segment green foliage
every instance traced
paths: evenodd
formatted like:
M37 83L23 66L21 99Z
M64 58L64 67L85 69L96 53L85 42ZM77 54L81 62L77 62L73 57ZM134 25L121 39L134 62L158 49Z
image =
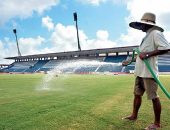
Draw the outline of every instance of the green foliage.
M10 74L12 75L0 75L0 129L11 130L134 130L139 130L146 127L148 124L153 122L153 114L151 101L146 100L146 94L143 98L143 103L140 110L139 115L139 119L135 122L124 121L120 119L125 116L130 114L132 109L133 93L134 75L119 75L115 76L111 75L60 75L52 80L48 83L49 90L42 90L41 87L43 79L45 75L40 75L36 74L30 75L16 75ZM167 130L170 129L168 125L170 121L169 114L170 116L170 102L163 93L159 91L162 103L163 110L162 113L162 123L163 129ZM170 76L161 76L160 78L163 83L167 88L170 92L169 86L170 82Z

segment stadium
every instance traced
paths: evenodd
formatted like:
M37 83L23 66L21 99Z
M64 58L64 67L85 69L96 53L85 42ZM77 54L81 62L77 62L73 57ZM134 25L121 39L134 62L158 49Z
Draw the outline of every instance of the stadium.
M7 1L7 4L0 4L3 13L2 18L8 14L8 10L4 10L10 8L14 9L11 13L15 16L13 20L10 16L8 26L18 27L23 35L19 40L22 41L21 49L25 55L21 55L16 29L13 29L16 40L17 50L14 49L13 41L10 40L10 33L6 31L8 27L4 27L0 42L0 50L4 51L1 57L12 62L10 64L0 63L0 130L141 130L154 120L152 104L147 98L145 93L142 99L142 104L138 116L138 120L132 121L121 119L131 113L133 108L135 75L134 77L135 62L123 67L122 62L133 56L134 49L140 47L134 44L126 44L127 42L137 43L131 35L136 35L139 40L138 33L131 33L129 29L125 30L126 27L120 22L127 22L127 16L120 16L126 14L117 9L119 5L111 6L110 1L90 0L63 1L55 0L56 3L64 2L60 6L56 6L52 1L46 0L35 3L29 0L27 1ZM165 87L160 86L158 90L159 95L163 109L161 115L161 126L160 130L170 130L169 122L170 108L169 102L170 96L170 90L169 86L170 82L170 52L158 56L159 80ZM67 21L75 7L79 10L85 19L82 25L85 25L82 31L78 29L77 20L77 12L73 13L74 19L76 23L76 29ZM84 39L84 45L87 44L88 49L81 49L78 30L79 30ZM24 9L18 11L22 20L17 21L16 7ZM24 17L28 17L30 8L36 6L31 12L32 18L27 21ZM96 5L92 10L84 3L91 2ZM162 9L157 12L162 12L161 16L165 19L165 15L170 14ZM146 5L150 5L147 0L146 4L139 4L140 8L145 9ZM70 51L75 45L78 42L78 51ZM67 44L73 44L67 51L59 52L65 49ZM99 3L105 3L102 9L98 10ZM122 46L111 48L109 47L118 46L112 40L117 41ZM110 41L108 30L113 36ZM89 38L86 36L85 31L88 31ZM82 2L82 5L73 3ZM93 34L94 30L96 33L96 38ZM37 5L45 3L45 5L39 6ZM132 5L129 2L128 9ZM15 57L16 51L18 51L18 55ZM47 11L44 15L43 13L47 8ZM51 6L44 6L49 3ZM122 41L118 39L116 37L120 37ZM135 14L137 14L135 5ZM77 33L77 35L68 36ZM43 32L42 36L38 35ZM33 37L38 34L37 38ZM35 53L40 51L41 54ZM52 13L49 12L52 8ZM52 21L55 19L56 23ZM161 21L168 21L166 19ZM156 7L151 1L154 7ZM98 31L95 30L95 26ZM145 63L147 60L143 60ZM125 43L120 42L125 41Z
M18 56L5 58L10 60L14 60L15 62L5 67L1 67L1 72L12 73L30 73L43 72L47 73L48 71L52 70L58 66L63 66L67 65L62 71L62 72L67 73L95 73L95 72L99 73L103 72L118 73L133 73L134 69L134 64L124 67L121 66L122 61L128 59L132 54L133 49L139 47L137 46L129 46L127 47L119 47L115 48L99 49L90 50L74 51L57 53L53 53L34 55ZM159 72L163 73L167 73L170 72L170 54L165 54L167 55L163 55L159 56L158 61ZM86 65L81 66L80 64L78 68L75 68L78 66L71 66L71 64L72 64L78 61L83 61L81 60L86 61ZM95 64L93 65L87 64L92 62L93 61L99 61L99 63L106 63L104 64ZM67 63L70 63L69 67ZM110 64L112 63L118 63L116 64ZM5 65L0 65L3 66Z
M0 129L18 129L57 130L123 130L140 129L146 126L152 119L152 108L146 98L144 98L142 107L140 113L140 119L136 122L130 122L122 121L121 118L126 114L131 112L132 100L133 100L132 87L134 83L134 78L133 74L134 66L134 62L130 66L122 67L121 62L131 56L133 49L139 46L131 46L127 47L122 47L102 49L88 50L55 53L9 57L5 58L14 61L11 65L1 65L0 82ZM166 86L170 84L169 79L170 65L170 54L160 55L158 61L161 82ZM169 124L170 121L169 116L169 100L159 88L159 94L161 98L164 109L162 115L163 119L162 124L165 130L170 129ZM170 90L167 86L168 91Z

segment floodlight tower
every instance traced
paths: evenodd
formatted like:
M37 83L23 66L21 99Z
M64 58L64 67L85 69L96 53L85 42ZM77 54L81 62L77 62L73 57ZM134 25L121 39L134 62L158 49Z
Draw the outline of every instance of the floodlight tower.
M13 29L13 32L16 38L17 47L18 51L18 56L21 56L21 51L20 53L19 46L17 37L17 33L16 29Z
M73 14L74 18L74 20L76 23L77 36L78 46L78 50L81 51L81 48L79 40L79 35L78 28L77 17L77 13L75 11Z

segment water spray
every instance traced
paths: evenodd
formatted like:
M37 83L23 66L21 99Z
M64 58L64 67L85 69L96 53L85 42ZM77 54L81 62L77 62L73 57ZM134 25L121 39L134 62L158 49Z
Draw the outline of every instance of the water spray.
M71 74L75 73L77 70L82 68L83 67L96 67L96 71L97 70L99 66L106 65L110 65L114 67L117 66L121 66L121 63L108 63L95 60L69 60L71 61L67 61L59 64L55 66L55 68L47 73L43 79L42 84L40 89L43 90L50 90L50 89L49 85L51 81L55 78L61 78L61 75L65 80L67 77L67 75L64 75L68 73ZM65 71L68 70L68 72ZM94 72L96 72L95 70Z

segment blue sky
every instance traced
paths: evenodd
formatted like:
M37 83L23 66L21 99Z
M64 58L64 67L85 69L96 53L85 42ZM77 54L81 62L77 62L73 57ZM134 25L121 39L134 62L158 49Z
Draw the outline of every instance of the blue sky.
M46 53L57 52L69 51L73 51L77 50L77 43L76 34L75 23L73 19L73 13L77 11L78 17L78 21L80 41L81 46L82 50L101 48L108 48L113 47L124 46L139 45L141 40L144 35L142 32L129 28L128 25L130 21L139 21L144 12L154 12L157 16L157 21L165 30L165 35L169 41L170 39L170 28L169 24L170 20L170 10L168 6L170 2L169 0L164 0L164 3L160 0L155 1L153 0L85 0L29 0L25 1L21 0L0 0L0 53L0 64L5 63L11 62L3 59L3 58L13 56L17 56L17 52L15 38L12 30L16 27L18 36L20 49L22 55Z
M1 27L1 31L3 31L2 35L0 35L0 38L7 37L11 36L12 28L17 28L18 32L21 37L33 37L37 35L42 35L40 36L46 37L50 35L47 29L42 27L42 26L41 22L43 17L49 16L53 20L54 24L61 23L66 26L69 25L74 25L73 16L73 12L77 12L78 16L78 21L79 29L81 29L91 38L95 37L96 35L96 31L100 29L107 30L111 34L109 38L113 39L117 38L122 32L122 31L126 31L125 28L127 26L124 18L128 16L128 12L126 8L125 4L115 4L112 2L103 3L102 5L95 5L86 3L82 3L75 0L64 0L57 5L46 11L45 10L43 14L37 14L37 12L33 12L32 16L23 19L16 17L13 18L4 25L6 26ZM13 38L13 35L12 37L9 38Z

